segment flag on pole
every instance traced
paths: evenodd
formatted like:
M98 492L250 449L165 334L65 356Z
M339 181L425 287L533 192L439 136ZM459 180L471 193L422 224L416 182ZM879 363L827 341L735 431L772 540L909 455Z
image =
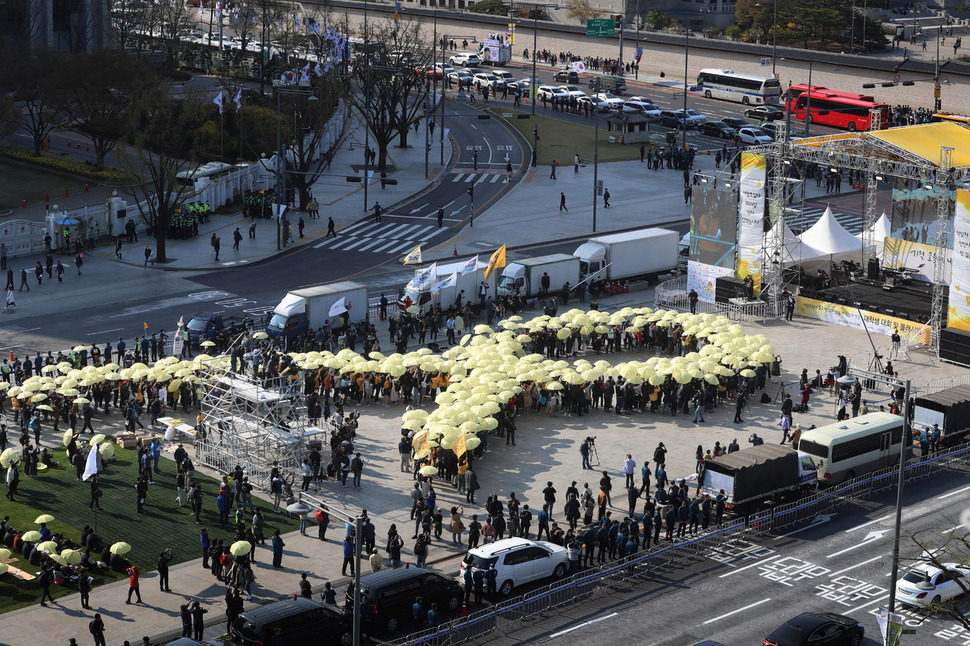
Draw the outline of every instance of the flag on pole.
M148 330L149 326L150 325L146 322L143 322L144 329L147 330Z
M349 304L346 304L345 297L342 297L332 305L329 310L329 317L335 317L349 310Z
M220 93L213 99L213 103L215 103L219 108L219 114L222 115L223 113L223 94L220 90Z
M450 448L454 453L459 458L466 453L467 449L466 445L467 435L463 433L452 445Z
M458 272L456 271L448 277L441 281L435 284L431 291L433 293L438 293L441 289L448 288L454 286L457 282L458 276Z
M279 209L278 210L278 219L282 221L283 214L287 207L287 205L285 204L278 204Z
M642 47L638 47L637 46L635 60L638 65L642 57L643 52L643 48Z
M506 266L506 245L504 245L491 255L489 262L484 271L484 280L488 280L489 277L495 270Z
M237 91L237 95L234 99L235 104L236 103L237 112L241 109L242 103L242 97L241 88Z
M418 286L428 283L433 284L437 278L437 267L436 263L434 263L415 277L414 282Z
M98 474L97 460L98 454L98 444L92 444L90 451L87 457L85 469L81 480L87 481L92 475Z
M419 246L411 252L406 255L404 259L403 264L407 265L410 264L418 264L422 263L422 258L421 245L417 245Z
M578 73L585 73L586 69L584 63L581 61L575 61L570 64L570 69Z
M465 265L460 269L461 275L465 275L476 270L478 268L479 260L479 256L477 255L465 263Z

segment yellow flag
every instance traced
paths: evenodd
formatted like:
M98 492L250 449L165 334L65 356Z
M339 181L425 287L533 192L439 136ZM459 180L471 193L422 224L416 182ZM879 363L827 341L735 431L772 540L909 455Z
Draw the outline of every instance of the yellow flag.
M412 443L412 447L415 455L417 455L428 448L428 435L427 431L423 431L416 434L413 438Z
M462 434L459 439L454 442L451 448L454 453L458 458L465 454L467 450L466 445L467 434Z
M492 272L499 268L504 268L506 265L506 245L503 244L503 246L495 252L492 255L484 271L484 280L487 281Z

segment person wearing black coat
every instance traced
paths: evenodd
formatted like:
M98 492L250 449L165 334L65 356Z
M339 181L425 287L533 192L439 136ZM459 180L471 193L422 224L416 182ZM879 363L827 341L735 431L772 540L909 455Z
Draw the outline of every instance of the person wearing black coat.
M198 601L193 601L190 613L191 612L194 633L193 637L196 641L200 641L203 639L204 627L204 616L208 611L207 609L202 607Z

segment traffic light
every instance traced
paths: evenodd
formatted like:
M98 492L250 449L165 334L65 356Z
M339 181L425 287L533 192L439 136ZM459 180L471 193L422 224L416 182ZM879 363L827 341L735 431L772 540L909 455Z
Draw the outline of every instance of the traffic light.
M467 190L470 200L473 201L474 199L474 188L473 186L469 186Z
M623 20L623 16L621 15L613 15L614 22L615 24L615 28L616 30L620 30L622 26Z

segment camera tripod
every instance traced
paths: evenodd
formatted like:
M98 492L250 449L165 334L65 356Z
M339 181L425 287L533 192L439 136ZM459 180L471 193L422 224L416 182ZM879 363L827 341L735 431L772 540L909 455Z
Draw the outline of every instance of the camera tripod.
M589 455L589 462L591 467L596 467L600 466L600 463L596 447L595 442L590 442L589 445L590 450Z

